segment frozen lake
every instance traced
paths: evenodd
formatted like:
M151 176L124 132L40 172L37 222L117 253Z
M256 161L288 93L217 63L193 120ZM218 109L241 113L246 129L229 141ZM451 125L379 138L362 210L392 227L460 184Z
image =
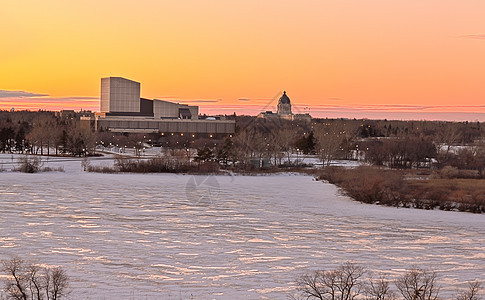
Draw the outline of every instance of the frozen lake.
M451 295L465 280L485 279L485 216L466 213L401 209L360 204L340 195L334 186L315 181L311 177L284 175L252 177L248 176L202 176L155 174L98 174L81 172L80 162L69 162L64 173L25 174L9 172L0 173L0 259L6 259L15 254L39 263L64 266L71 278L72 299L223 299L284 299L295 290L295 279L309 270L334 267L348 260L358 263L370 270L383 271L390 277L400 275L404 269L417 265L439 271L443 294Z

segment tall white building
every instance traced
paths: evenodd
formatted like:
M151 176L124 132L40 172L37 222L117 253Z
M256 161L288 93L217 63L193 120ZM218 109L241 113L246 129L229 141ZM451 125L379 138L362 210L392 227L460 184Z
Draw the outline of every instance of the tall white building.
M140 83L120 77L109 77L101 79L101 92L100 111L104 113L117 112L140 112Z

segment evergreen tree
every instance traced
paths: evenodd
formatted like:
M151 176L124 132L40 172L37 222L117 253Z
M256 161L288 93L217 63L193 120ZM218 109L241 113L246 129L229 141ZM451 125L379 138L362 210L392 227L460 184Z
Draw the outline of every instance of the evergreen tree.
M307 136L305 136L297 140L294 146L305 154L309 154L314 153L316 144L314 135L313 131Z
M19 153L24 153L25 147L24 140L25 142L25 131L22 125L17 132L16 136L15 137L15 147L16 151L21 152Z

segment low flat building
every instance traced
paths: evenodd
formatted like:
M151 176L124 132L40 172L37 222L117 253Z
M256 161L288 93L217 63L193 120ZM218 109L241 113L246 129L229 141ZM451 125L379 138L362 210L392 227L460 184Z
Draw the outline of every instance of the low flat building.
M235 120L195 120L173 119L156 119L132 117L116 117L98 118L95 119L95 125L98 130L125 133L160 133L161 135L165 135L173 133L183 133L200 136L201 135L206 135L210 137L215 136L234 134L235 128Z

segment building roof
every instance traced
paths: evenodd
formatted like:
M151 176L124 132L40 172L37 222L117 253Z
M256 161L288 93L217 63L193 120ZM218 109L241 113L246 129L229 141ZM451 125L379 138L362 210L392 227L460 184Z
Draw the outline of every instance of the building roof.
M288 96L286 95L286 91L284 91L282 96L280 98L278 102L278 104L290 104L290 100Z

